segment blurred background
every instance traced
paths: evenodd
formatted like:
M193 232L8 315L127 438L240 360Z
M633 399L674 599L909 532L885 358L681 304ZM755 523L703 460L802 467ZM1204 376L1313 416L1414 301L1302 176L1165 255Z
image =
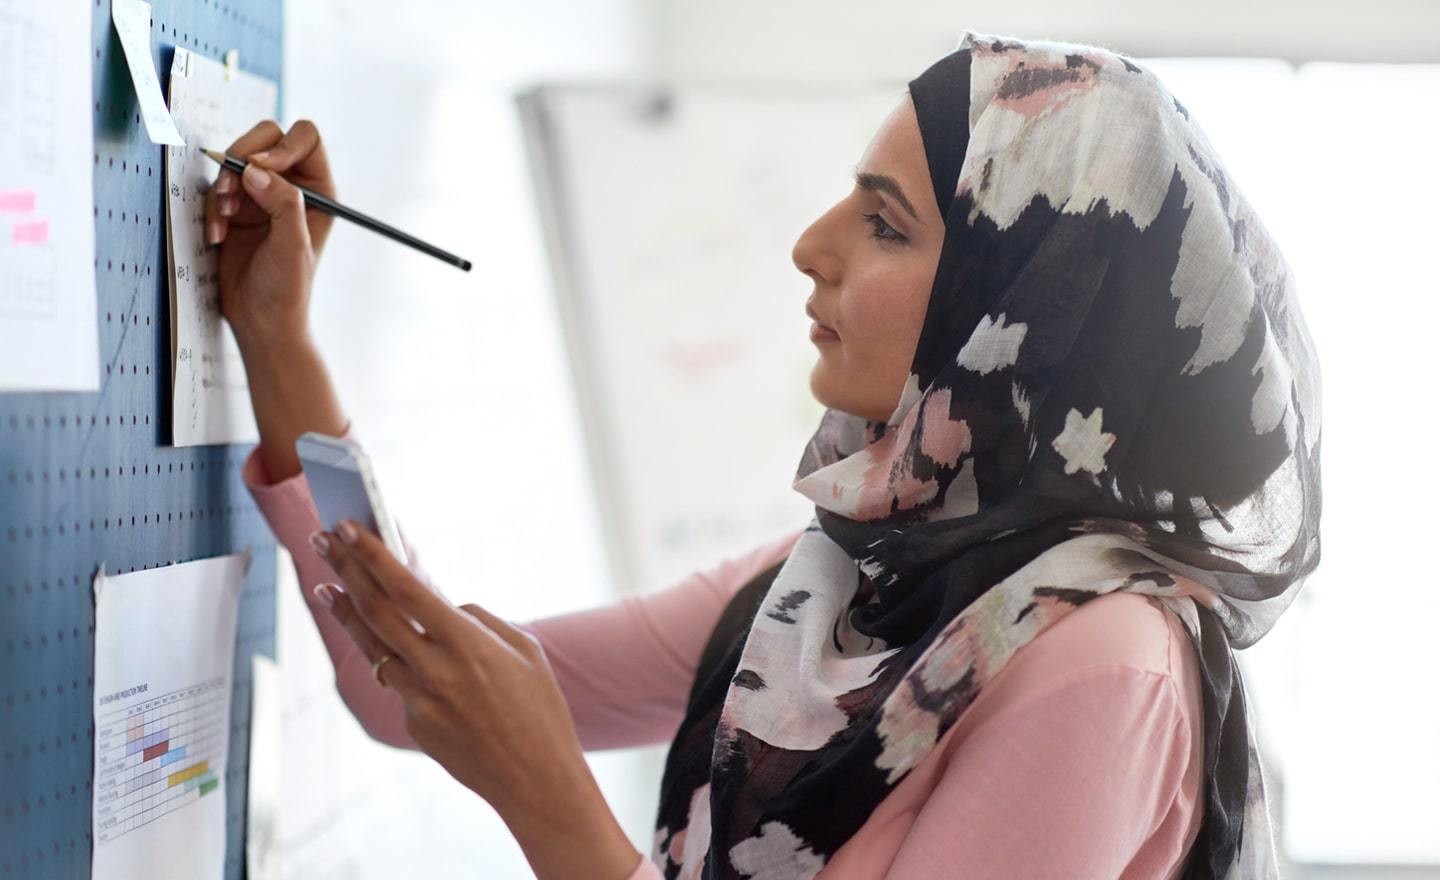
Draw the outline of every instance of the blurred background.
M340 0L294 0L286 4L284 124L310 117L324 134L343 200L476 261L468 275L339 223L318 273L314 324L345 403L422 565L454 601L475 601L517 623L659 589L806 522L812 510L789 484L821 410L807 391L814 350L802 306L813 285L789 261L800 231L850 189L850 169L908 81L956 46L963 30L1101 44L1149 65L1198 120L1289 259L1323 366L1324 561L1278 627L1240 657L1261 734L1289 878L1440 878L1440 722L1437 578L1416 556L1433 541L1427 506L1440 488L1433 463L1440 184L1440 8L1433 0L1182 2L1003 3L633 0L509 3L413 0L401 6ZM294 796L280 814L280 864L285 878L530 877L524 857L492 810L428 759L370 742L335 694L331 669L281 550L281 660L286 669L285 775ZM664 746L588 754L600 784L638 849L649 853Z

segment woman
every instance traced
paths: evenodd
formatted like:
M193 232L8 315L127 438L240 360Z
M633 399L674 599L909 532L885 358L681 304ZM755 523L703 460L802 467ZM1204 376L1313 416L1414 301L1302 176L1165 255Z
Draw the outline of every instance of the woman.
M425 751L498 809L541 878L1277 877L1265 785L1233 649L1250 646L1272 626L1319 560L1319 374L1284 259L1183 106L1144 67L1100 47L966 34L955 51L918 76L864 153L852 192L803 232L792 258L816 284L807 306L819 355L810 386L827 411L801 462L794 487L817 504L809 524L660 593L517 626L474 604L457 609L362 528L320 532L292 446L303 430L349 430L305 327L310 277L330 221L304 213L291 181L334 193L314 126L259 126L230 149L256 163L241 181L223 174L209 198L210 237L222 245L222 305L244 353L262 439L245 471L262 510L294 557L348 704L376 739ZM652 852L644 859L626 841L587 771L581 750L670 740Z

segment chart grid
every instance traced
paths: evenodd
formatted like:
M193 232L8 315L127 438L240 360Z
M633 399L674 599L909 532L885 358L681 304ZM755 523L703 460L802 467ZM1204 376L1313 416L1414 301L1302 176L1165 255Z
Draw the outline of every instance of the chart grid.
M219 749L224 740L224 718L230 696L222 676L203 683L152 698L133 706L97 715L98 767L96 792L97 844L109 842L196 801L218 788L225 760Z

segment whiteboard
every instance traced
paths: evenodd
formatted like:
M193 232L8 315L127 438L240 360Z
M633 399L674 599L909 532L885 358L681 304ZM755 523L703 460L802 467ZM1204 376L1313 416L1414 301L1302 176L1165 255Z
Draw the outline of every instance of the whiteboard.
M540 85L517 96L556 287L556 293L615 583L621 595L655 590L809 522L814 505L791 487L800 458L824 411L810 393L809 375L817 357L804 308L814 283L792 264L791 250L805 228L851 190L853 168L884 118L907 92L901 87L809 89L714 85L664 88L630 84Z

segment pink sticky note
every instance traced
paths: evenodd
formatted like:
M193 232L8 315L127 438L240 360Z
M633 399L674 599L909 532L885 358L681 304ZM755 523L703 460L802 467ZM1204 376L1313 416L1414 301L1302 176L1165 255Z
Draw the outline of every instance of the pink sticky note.
M13 191L0 190L0 213L28 213L35 211L36 201L36 194L32 191L17 190Z
M43 245L48 243L50 231L48 221L43 219L16 224L12 232L12 243L18 245Z

